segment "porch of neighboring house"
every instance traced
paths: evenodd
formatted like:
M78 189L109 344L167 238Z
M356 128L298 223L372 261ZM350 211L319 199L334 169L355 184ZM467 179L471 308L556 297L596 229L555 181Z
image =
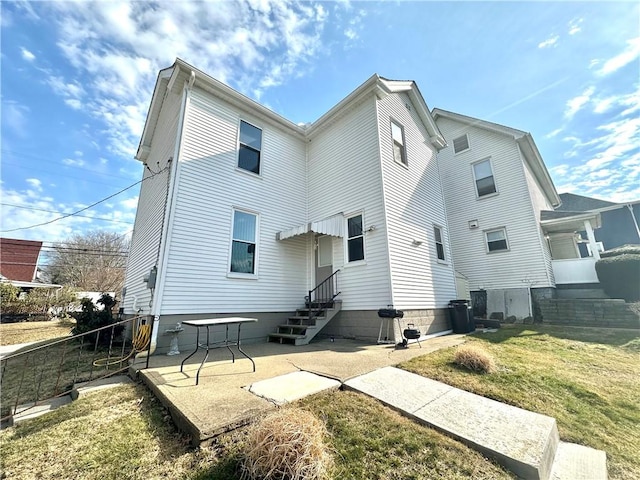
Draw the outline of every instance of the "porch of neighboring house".
M142 379L169 411L177 426L190 436L194 445L209 441L220 434L247 423L255 416L275 408L281 401L271 398L263 398L259 392L252 393L251 388L256 382L298 372L307 372L287 383L283 395L286 402L320 391L324 388L338 388L347 380L387 366L393 366L424 354L463 343L465 339L464 334L451 334L420 341L421 346L416 343L410 343L408 348L397 349L392 345L380 345L344 339L325 339L293 349L289 346L276 343L267 343L243 345L243 349L255 362L255 373L250 361L235 351L235 361L231 362L231 353L225 348L213 350L200 372L198 385L196 385L196 373L205 354L202 350L187 361L180 373L180 365L190 352L180 346L181 353L177 355L152 355L149 360L149 369L144 369L146 359L137 360L130 368L130 373Z
M601 227L601 219L599 214L589 213L589 214L570 212L543 212L541 225L550 249L552 258L551 262L557 290L559 297L578 298L607 298L601 289L595 267L596 262L600 259L602 244L597 242L593 231ZM579 244L586 244L589 256L585 257L581 256ZM579 232L585 232L588 238L584 239Z

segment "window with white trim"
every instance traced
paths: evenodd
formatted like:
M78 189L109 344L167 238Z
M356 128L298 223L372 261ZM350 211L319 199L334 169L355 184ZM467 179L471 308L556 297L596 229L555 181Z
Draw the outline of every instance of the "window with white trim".
M453 144L454 152L455 154L460 153L468 149L469 149L469 143L467 134L465 134L461 136L454 139L453 140Z
M261 152L262 129L261 129L241 120L239 130L239 143L238 168L240 168L256 174L260 174Z
M364 260L364 243L363 220L362 213L351 217L347 218L347 262L354 262Z
M436 251L438 260L443 262L446 261L444 244L442 227L434 225L434 234Z
M487 250L489 253L501 251L505 251L509 249L507 240L506 231L505 227L497 229L485 231Z
M473 164L473 170L477 195L479 197L481 197L492 194L497 192L490 159L486 159Z
M239 210L233 210L233 224L231 248L230 271L234 273L255 274L256 270L257 235L258 219L258 215Z
M393 145L393 152L394 160L399 163L406 165L408 164L406 154L404 131L403 127L399 124L393 121L391 123L391 129Z

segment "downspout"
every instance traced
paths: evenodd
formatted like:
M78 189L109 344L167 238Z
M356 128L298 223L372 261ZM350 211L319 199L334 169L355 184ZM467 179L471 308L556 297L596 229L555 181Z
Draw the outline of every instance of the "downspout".
M629 209L632 219L640 242L640 227L639 227L637 219L636 219L632 204L628 204L625 206Z
M168 176L174 180L168 182L167 191L167 201L165 205L165 220L161 234L159 259L156 266L159 270L157 280L158 286L152 295L151 315L153 316L153 322L149 350L136 355L136 358L143 358L154 353L157 347L157 340L160 324L161 303L160 300L164 291L165 279L165 267L169 246L170 225L175 207L175 197L174 192L179 179L178 171L184 128L184 120L186 108L190 97L191 90L195 81L195 74L192 70L189 81L185 83L178 124L178 129L172 164Z

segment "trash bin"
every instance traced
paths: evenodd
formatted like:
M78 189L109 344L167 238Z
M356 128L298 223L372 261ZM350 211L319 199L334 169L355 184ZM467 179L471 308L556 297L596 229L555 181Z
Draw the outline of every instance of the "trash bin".
M475 331L475 323L473 315L473 311L468 300L451 300L448 307L452 326L454 333L469 333Z

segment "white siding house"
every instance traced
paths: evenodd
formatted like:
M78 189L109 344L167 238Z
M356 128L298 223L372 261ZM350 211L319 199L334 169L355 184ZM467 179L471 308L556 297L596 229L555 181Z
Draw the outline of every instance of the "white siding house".
M468 279L470 289L479 304L486 302L486 313L501 312L505 316L526 317L531 315L531 291L555 287L549 247L540 224L542 210L551 210L561 202L531 135L522 131L434 108L433 115L449 146L438 153L453 257L457 270Z
M125 314L147 315L154 320L154 344L161 350L168 346L168 338L161 333L176 321L232 315L257 317L260 321L244 333L251 341L263 340L304 303L309 291L336 271L342 309L323 329L326 334L376 340L380 323L376 310L390 304L407 312L407 316L426 333L447 330L446 304L456 297L455 274L437 153L446 144L414 82L390 81L374 75L314 123L302 128L178 59L174 65L160 73L136 158L146 164L126 277Z

